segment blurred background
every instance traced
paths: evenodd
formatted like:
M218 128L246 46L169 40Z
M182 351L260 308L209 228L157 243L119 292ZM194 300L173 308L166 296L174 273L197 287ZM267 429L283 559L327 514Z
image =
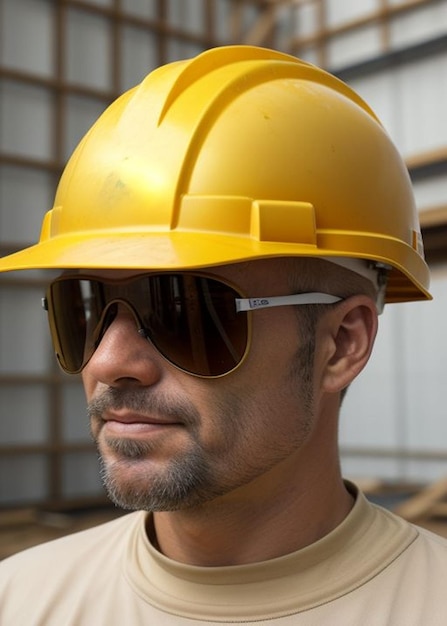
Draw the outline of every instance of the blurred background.
M163 63L194 56L205 48L238 42L276 48L327 68L358 91L374 109L405 158L413 182L432 279L433 302L389 306L382 317L378 341L370 365L349 390L342 410L341 448L344 473L378 494L396 490L421 496L418 511L443 514L443 498L447 490L447 298L447 0L0 0L0 256L36 242L43 214L51 207L57 182L67 158L88 128L115 96L139 82L150 70ZM73 517L80 511L98 515L107 503L99 480L96 453L90 441L82 387L77 377L67 377L59 370L51 349L46 319L40 303L46 279L37 272L0 275L0 528L18 531L30 522L40 525L44 539L51 529L71 530ZM16 550L9 535L0 536L0 555Z

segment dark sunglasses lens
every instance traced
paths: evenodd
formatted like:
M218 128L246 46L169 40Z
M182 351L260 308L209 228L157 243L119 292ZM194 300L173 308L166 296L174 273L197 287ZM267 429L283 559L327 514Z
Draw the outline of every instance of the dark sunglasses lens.
M58 359L63 369L70 373L78 373L91 355L94 349L94 331L98 324L103 306L95 292L93 286L99 284L92 281L79 279L67 279L54 282L50 287L48 301L48 307L50 327Z
M190 373L203 376L220 376L234 369L241 360L247 347L248 335L247 314L236 312L235 301L241 295L229 286L219 281L191 274L164 275L142 277L127 283L104 283L82 279L66 279L54 282L50 287L49 300L50 325L61 365L67 372L76 373L80 371L93 353L99 342L104 331L110 324L116 308L116 302L121 301L132 307L151 342L168 361Z
M233 288L219 281L189 274L182 275L165 275L143 279L148 281L147 287L140 292L145 295L145 300L139 307L139 313L148 335L154 345L170 362L191 373L203 376L218 376L233 370L242 359L246 349L248 337L247 316L236 312L235 299L240 296Z

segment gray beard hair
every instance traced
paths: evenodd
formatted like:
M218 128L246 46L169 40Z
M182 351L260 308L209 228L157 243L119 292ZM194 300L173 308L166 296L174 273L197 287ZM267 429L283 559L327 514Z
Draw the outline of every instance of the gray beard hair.
M153 451L152 442L121 438L107 438L106 442L108 447L118 454L120 460L112 463L106 463L100 453L100 475L104 486L111 500L120 508L130 510L161 511L173 511L196 507L225 494L232 486L225 484L225 478L216 481L212 468L198 442L187 452L177 458L172 458L167 466L158 473L144 475L144 461ZM103 411L110 407L118 408L127 407L136 410L151 410L154 414L180 416L193 434L201 420L192 405L181 403L176 405L172 398L165 400L162 396L109 389L103 396L93 401L88 408L88 413L91 419L100 419ZM313 400L312 379L312 367L314 352L313 334L309 334L297 352L290 374L289 384L299 389L301 403L308 418L302 425L302 437L306 438L312 427ZM216 413L225 415L231 432L238 437L245 437L239 423L241 416L240 408L241 398L233 396L232 401L220 407L216 404ZM122 470L139 464L139 477L138 484L122 480Z
M152 454L153 442L122 438L107 437L105 441L109 449L117 453L120 461L106 462L102 456L97 442L99 456L101 480L110 499L119 507L126 510L171 511L189 508L214 498L225 492L225 488L218 488L212 476L213 472L197 440L192 448L176 458L172 458L166 468L155 474L148 471L146 478L144 472L144 461ZM193 406L183 402L176 404L175 399L164 400L163 396L139 392L109 389L101 396L90 403L87 411L91 420L100 420L102 412L112 407L116 409L123 407L150 412L156 415L181 417L184 423L189 429L192 435L196 432L200 419ZM138 465L138 484L122 480L123 470Z
M151 446L146 443L125 439L116 439L107 441L109 447L119 454L123 460L113 463L106 463L100 455L100 476L109 497L120 508L130 510L161 511L173 511L195 506L218 495L211 493L209 486L213 483L209 479L210 470L200 453L194 451L184 455L180 458L171 460L168 468L159 474L151 475L144 479L144 459L150 452ZM138 485L126 482L124 485L119 478L120 470L135 463L140 463Z

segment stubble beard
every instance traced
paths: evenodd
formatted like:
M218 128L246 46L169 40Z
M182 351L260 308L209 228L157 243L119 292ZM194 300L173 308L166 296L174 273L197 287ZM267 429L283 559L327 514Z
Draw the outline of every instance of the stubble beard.
M99 398L88 405L88 414L92 423L101 421L101 415L106 408L119 409L123 407L137 411L152 411L161 415L181 416L190 435L191 444L188 450L172 458L155 472L148 468L147 462L156 449L151 442L127 438L104 438L105 444L119 460L111 462L101 450L100 433L93 436L96 441L100 462L100 476L109 498L119 507L126 510L173 511L197 507L227 493L236 486L225 481L225 476L216 476L215 464L208 459L206 452L201 445L198 433L199 416L193 405L186 402L156 396L151 392L109 389ZM296 354L287 385L297 397L301 406L301 424L295 442L295 447L301 446L311 432L313 423L313 385L312 376L315 345L309 334ZM250 423L256 424L256 417L244 412L244 403L241 397L233 396L220 405L216 401L215 410L218 425L224 419L226 443L229 450L236 440L242 441L250 429ZM254 466L245 458L246 469L239 468L240 484L251 481L253 467L256 472L257 459L253 459ZM138 475L138 480L122 478L129 471L130 476ZM280 450L277 461L282 456ZM275 461L270 459L272 466Z
M197 505L210 496L200 496L208 482L207 477L208 469L201 456L194 453L188 453L180 459L172 459L163 472L155 473L144 471L144 462L149 454L134 446L134 442L127 442L122 445L113 446L115 450L119 449L122 457L126 457L126 461L107 462L100 453L100 476L109 497L118 507L128 510L163 511L174 511ZM123 482L120 474L136 462L140 464L138 482Z
M193 406L183 402L174 402L144 391L118 391L110 388L99 398L91 402L88 407L88 412L92 425L92 435L98 448L100 467L100 477L110 499L119 507L126 510L165 511L173 511L193 507L221 495L225 488L216 486L212 468L199 441L198 430L199 417ZM166 416L181 416L190 436L190 448L174 456L154 471L150 461L152 455L156 453L156 443L128 438L106 437L100 431L101 414L108 408L118 409L122 407L137 411L144 411ZM119 460L110 460L107 454L102 451L104 446Z

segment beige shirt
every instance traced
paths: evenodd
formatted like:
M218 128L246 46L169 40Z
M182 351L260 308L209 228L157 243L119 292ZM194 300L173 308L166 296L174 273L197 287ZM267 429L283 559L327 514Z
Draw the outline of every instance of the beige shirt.
M160 554L150 545L145 532L146 513L133 513L98 527L38 546L5 560L0 566L0 625L6 626L165 626L249 623L284 626L447 626L447 540L418 528L369 503L362 494L358 494L354 508L341 525L323 539L308 547L290 555L260 563L233 567L194 567L174 562Z

